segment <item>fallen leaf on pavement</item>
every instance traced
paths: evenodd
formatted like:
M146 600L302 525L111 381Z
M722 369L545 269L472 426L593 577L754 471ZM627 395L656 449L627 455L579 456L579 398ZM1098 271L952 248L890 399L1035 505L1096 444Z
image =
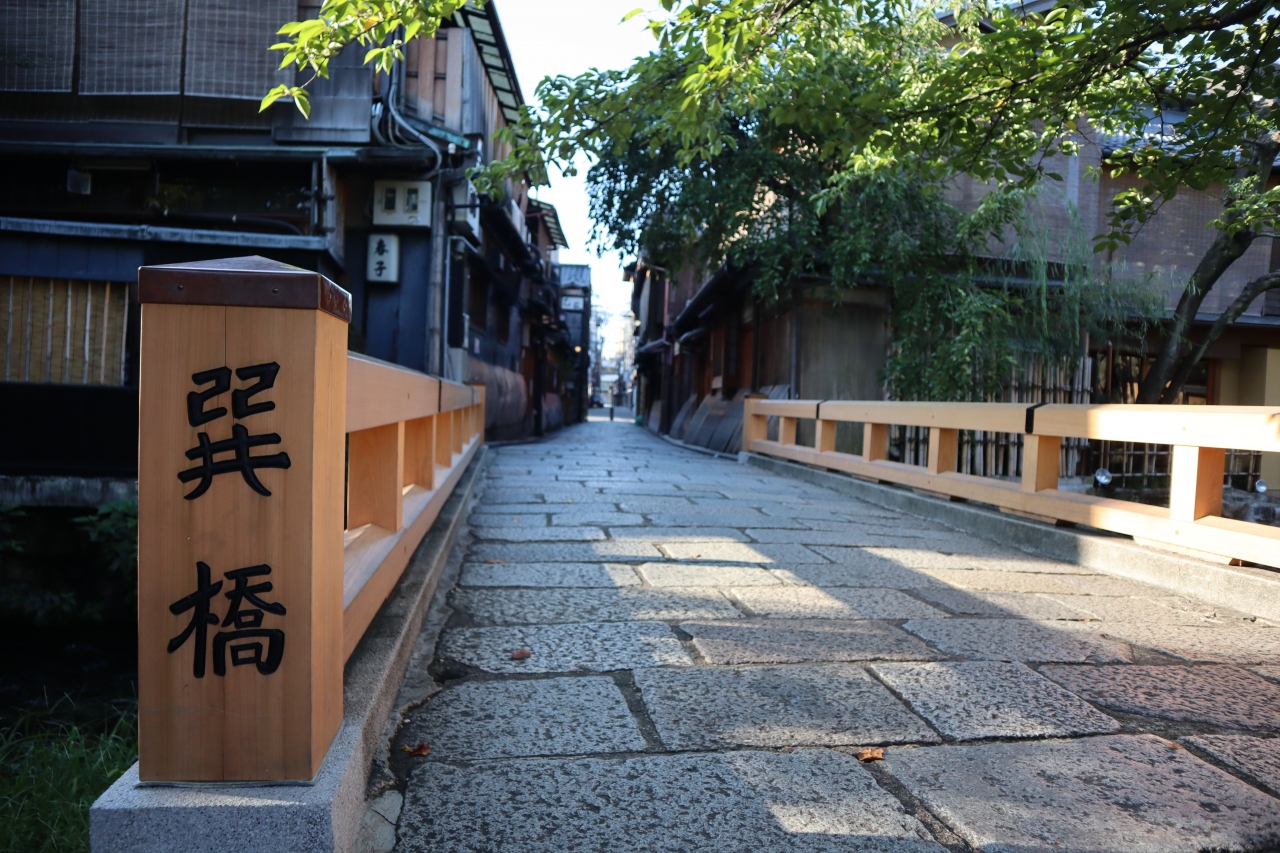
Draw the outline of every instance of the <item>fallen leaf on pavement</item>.
M514 661L525 660L532 657L532 652L525 648L514 650L510 655L510 659Z
M493 564L505 564L506 562L505 560L497 559L486 559L484 563Z
M420 757L424 757L430 755L430 745L424 742L419 742L415 747L403 746L400 748L411 756Z
M1170 742L1168 744L1169 748L1174 749L1179 749L1181 750L1186 748L1177 743Z
M856 754L856 758L860 761L865 762L879 761L884 759L884 748L868 748L860 751Z

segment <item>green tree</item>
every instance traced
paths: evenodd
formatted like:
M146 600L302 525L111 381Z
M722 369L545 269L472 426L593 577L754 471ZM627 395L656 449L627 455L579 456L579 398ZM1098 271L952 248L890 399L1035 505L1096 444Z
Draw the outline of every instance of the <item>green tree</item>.
M1280 142L1275 113L1280 86L1280 16L1263 0L1103 0L1063 4L1042 15L993 3L971 3L952 11L904 0L661 0L662 11L650 24L656 48L624 71L596 71L544 80L538 89L541 108L526 110L514 155L488 173L490 184L512 174L540 175L547 164L566 168L581 151L600 162L628 151L658 154L679 167L711 163L743 142L743 121L766 119L772 126L821 139L822 155L836 164L812 199L814 211L834 209L873 182L908 174L912 181L939 182L961 173L994 185L997 197L1053 180L1046 155L1076 152L1075 135L1085 117L1093 131L1132 140L1112 155L1105 167L1135 174L1141 186L1115 195L1109 232L1098 237L1095 249L1124 243L1183 188L1224 187L1214 241L1186 282L1157 357L1140 390L1140 401L1173 400L1207 347L1264 291L1280 286L1280 273L1251 281L1208 332L1193 338L1193 322L1208 293L1257 238L1275 231L1280 191L1268 185ZM389 68L405 38L430 32L459 5L453 0L327 0L317 20L286 26L285 60L322 74L331 55L357 40L368 48L367 60Z

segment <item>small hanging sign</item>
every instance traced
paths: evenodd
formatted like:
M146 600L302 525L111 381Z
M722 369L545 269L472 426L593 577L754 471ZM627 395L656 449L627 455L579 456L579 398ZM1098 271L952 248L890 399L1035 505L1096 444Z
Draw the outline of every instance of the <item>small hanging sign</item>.
M399 263L400 255L398 235L387 233L369 233L366 278L368 282L399 283Z

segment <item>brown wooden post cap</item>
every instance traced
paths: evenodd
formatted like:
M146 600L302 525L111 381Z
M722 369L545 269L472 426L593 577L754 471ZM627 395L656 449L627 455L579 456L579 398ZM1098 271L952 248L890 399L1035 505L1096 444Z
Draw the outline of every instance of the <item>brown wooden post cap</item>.
M139 298L141 303L287 308L320 310L349 323L351 319L351 295L321 274L258 256L250 256L176 264L139 267Z

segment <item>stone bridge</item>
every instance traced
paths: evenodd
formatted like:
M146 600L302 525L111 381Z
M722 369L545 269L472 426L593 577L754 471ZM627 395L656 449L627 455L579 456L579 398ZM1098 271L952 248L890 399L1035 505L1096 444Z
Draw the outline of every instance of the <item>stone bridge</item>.
M901 509L901 502L860 500L837 488L676 447L631 424L596 420L540 442L490 448L482 487L438 602L411 667L391 760L397 776L366 815L360 843L367 850L571 853L607 851L1133 851L1275 850L1280 841L1280 640L1280 631L1255 615L1209 604L1190 593L1015 549L1009 529L1024 522L974 510L967 530Z

